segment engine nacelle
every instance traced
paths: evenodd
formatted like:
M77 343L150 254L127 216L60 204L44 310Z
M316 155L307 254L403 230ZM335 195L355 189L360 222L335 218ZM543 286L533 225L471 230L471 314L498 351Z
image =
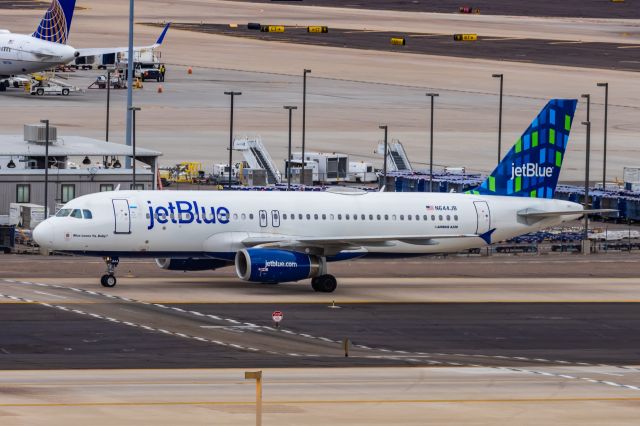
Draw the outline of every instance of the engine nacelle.
M158 266L163 269L169 270L192 271L196 271L213 270L230 265L229 261L215 259L201 258L158 258L155 259Z
M326 274L326 260L318 256L289 251L272 249L244 249L236 252L235 262L236 272L239 278L246 281L270 283L298 281L304 279Z

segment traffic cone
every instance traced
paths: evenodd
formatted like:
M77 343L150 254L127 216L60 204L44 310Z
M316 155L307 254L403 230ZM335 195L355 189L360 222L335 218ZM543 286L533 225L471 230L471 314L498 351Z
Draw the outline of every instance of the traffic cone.
M160 84L160 86L158 86L157 91L159 93L163 93L163 88Z
M187 71L189 75L193 74L193 70L192 67L188 67L188 70Z

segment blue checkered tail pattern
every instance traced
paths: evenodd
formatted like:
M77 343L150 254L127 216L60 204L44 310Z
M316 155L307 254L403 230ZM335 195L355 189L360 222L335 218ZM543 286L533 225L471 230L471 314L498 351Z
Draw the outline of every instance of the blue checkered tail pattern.
M50 5L36 30L32 35L35 38L66 45L68 38L75 6L76 0L52 0Z
M552 99L545 106L488 178L477 188L467 192L473 194L527 197L536 198L553 198L562 165L574 115L578 100L572 99Z

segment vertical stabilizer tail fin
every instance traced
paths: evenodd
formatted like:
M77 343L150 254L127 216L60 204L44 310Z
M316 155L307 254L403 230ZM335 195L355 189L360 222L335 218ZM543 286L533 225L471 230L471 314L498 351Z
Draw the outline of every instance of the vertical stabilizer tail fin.
M73 15L75 7L76 0L52 0L52 1L36 30L32 35L33 37L44 40L57 43L66 44L68 39Z
M545 106L488 178L477 188L468 192L475 194L513 196L539 198L553 198L557 184L566 148L577 103L576 99L552 99Z

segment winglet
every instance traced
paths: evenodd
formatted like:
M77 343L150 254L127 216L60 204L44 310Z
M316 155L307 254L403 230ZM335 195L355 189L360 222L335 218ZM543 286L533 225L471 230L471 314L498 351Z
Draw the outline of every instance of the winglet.
M171 22L168 22L164 28L161 34L154 45L158 46L162 45L163 41L168 30L171 24Z
M490 245L491 243L491 237L494 232L497 229L495 228L494 228L484 233L479 235L479 237L485 241L487 245Z

